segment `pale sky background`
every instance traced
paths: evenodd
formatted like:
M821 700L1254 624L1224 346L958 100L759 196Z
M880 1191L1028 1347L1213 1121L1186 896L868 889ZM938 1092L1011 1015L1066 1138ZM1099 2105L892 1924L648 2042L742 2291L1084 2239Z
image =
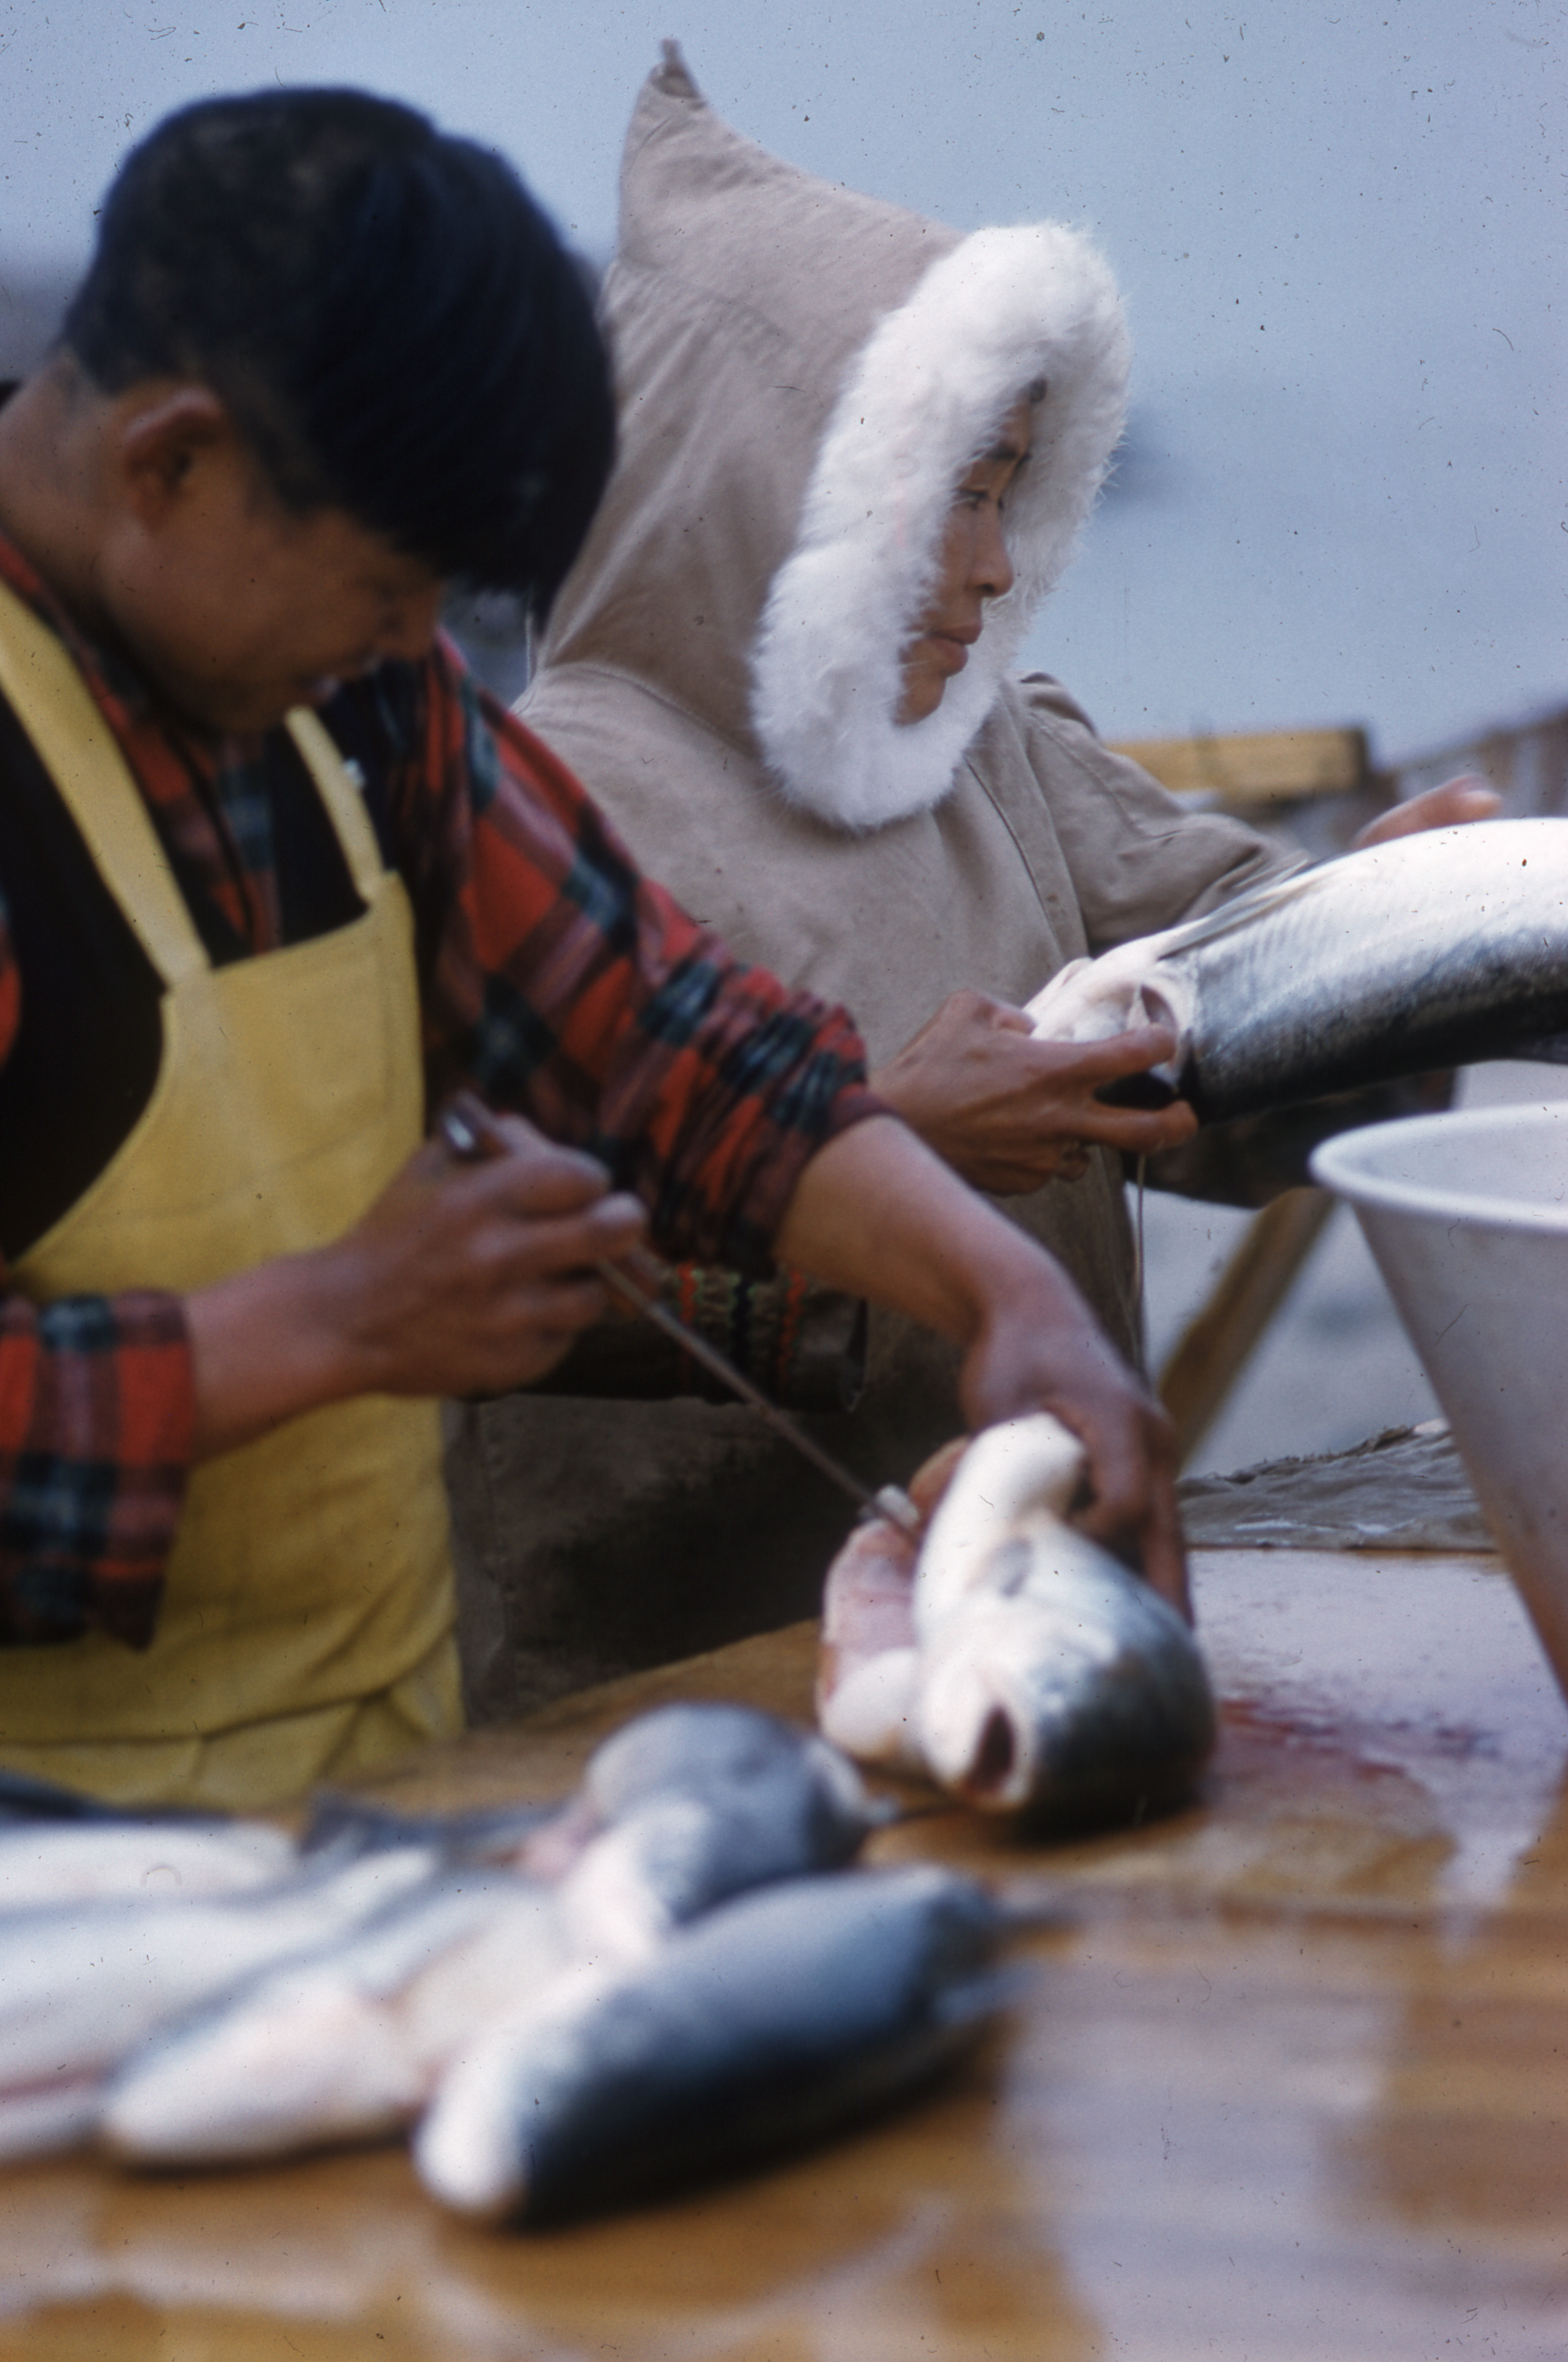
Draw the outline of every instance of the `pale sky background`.
M612 246L618 146L639 82L674 32L709 98L737 127L807 168L965 226L1054 214L1096 231L1127 290L1137 348L1132 436L1119 481L1026 653L1062 675L1111 736L1362 721L1386 760L1567 702L1568 496L1563 469L1566 0L1272 0L1267 9L1191 1L817 0L0 0L0 277L82 256L99 194L124 148L172 104L208 91L291 81L351 81L406 97L508 151L580 246L602 258Z

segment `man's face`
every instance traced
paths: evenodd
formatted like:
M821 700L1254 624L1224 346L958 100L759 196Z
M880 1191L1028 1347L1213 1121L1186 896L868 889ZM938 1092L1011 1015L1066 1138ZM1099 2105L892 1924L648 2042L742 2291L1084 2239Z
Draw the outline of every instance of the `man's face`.
M244 447L229 437L196 448L164 502L123 513L99 551L95 586L100 610L159 690L183 716L212 730L246 734L270 729L293 705L324 703L340 682L390 657L416 657L430 647L444 587L427 568L341 512L325 508L300 518L282 506Z
M949 679L962 670L985 625L984 602L1007 594L1015 576L1002 531L1004 500L1031 451L1032 414L1029 400L1021 398L1008 416L993 447L969 469L958 488L944 530L935 587L900 657L901 698L894 719L902 725L924 720L939 707Z

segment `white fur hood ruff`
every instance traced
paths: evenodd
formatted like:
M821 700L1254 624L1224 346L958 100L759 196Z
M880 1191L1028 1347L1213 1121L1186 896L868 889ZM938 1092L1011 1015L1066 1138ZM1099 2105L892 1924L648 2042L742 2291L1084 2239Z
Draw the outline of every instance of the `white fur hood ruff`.
M609 495L551 624L545 667L589 663L639 679L761 762L772 791L830 826L863 833L939 804L1009 674L1028 620L1066 567L1122 429L1130 345L1110 273L1087 237L1053 223L983 229L966 237L796 172L729 130L704 105L674 50L641 94L624 162L620 248L604 291L622 403L622 448ZM900 657L930 593L942 531L956 486L1027 387L1041 379L1032 455L1008 498L1004 527L1017 579L931 718L899 726Z

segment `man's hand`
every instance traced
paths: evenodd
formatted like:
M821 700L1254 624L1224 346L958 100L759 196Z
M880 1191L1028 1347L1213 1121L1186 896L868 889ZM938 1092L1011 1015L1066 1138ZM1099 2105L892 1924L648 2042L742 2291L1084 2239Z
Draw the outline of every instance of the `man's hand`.
M637 1198L611 1195L606 1170L591 1157L551 1142L518 1119L496 1116L491 1125L512 1153L458 1164L438 1140L426 1144L351 1232L333 1249L354 1351L375 1369L363 1391L448 1396L507 1390L545 1375L560 1359L579 1331L607 1315L610 1294L591 1266L628 1253L643 1240L646 1216Z
M1075 1521L1143 1573L1167 1601L1188 1613L1185 1566L1175 1498L1175 1444L1169 1422L1144 1385L1115 1352L1061 1266L1015 1226L969 1190L900 1124L883 1117L863 1121L827 1143L803 1170L776 1241L780 1258L826 1281L905 1312L958 1342L966 1351L960 1386L966 1417L974 1428L1043 1408L1050 1410L1084 1442L1088 1462L1088 1494Z
M1053 1178L1077 1179L1086 1171L1094 1144L1136 1156L1182 1145L1198 1130L1194 1113L1183 1100L1155 1113L1107 1106L1095 1096L1104 1086L1146 1071L1173 1055L1176 1044L1167 1028L1145 1027L1088 1044L1033 1040L1026 1015L976 990L955 992L904 1048L869 1077L871 1087L966 1182L997 1195L1027 1193Z
M1366 825L1353 841L1353 850L1364 849L1413 833L1494 818L1502 811L1502 797L1479 775L1465 774L1398 804Z
M610 1193L607 1174L593 1159L544 1142L526 1124L495 1119L511 1153L459 1164L438 1140L422 1148L348 1234L323 1250L263 1265L186 1299L195 1370L197 1457L226 1451L300 1412L363 1393L451 1396L503 1391L543 1376L563 1355L576 1333L605 1315L608 1292L591 1268L601 1257L619 1258L641 1242L646 1217L637 1199Z
M1041 1409L1051 1412L1083 1442L1088 1462L1088 1497L1073 1509L1072 1522L1141 1573L1162 1596L1191 1621L1185 1554L1176 1502L1177 1455L1175 1429L1158 1402L1116 1352L1079 1298L1070 1311L1056 1290L1025 1290L1021 1274L996 1303L965 1360L959 1392L971 1430Z

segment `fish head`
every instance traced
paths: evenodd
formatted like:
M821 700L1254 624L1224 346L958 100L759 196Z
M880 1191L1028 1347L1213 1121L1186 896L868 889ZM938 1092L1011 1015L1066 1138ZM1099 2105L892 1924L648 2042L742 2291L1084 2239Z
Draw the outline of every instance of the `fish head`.
M1215 1715L1203 1661L1187 1625L1137 1578L1108 1561L1098 1570L1079 1562L1053 1595L1043 1584L978 1598L938 1634L925 1652L916 1713L922 1751L931 1774L944 1787L979 1808L1065 1823L1111 1820L1161 1808L1187 1793L1213 1745Z
M1176 1088L1197 1008L1192 981L1184 969L1161 955L1178 945L1180 930L1170 930L1116 947L1097 959L1075 961L1063 969L1024 1007L1036 1039L1085 1043L1110 1038L1124 1032L1149 1025L1167 1026L1176 1036L1176 1049L1167 1065L1151 1071Z

